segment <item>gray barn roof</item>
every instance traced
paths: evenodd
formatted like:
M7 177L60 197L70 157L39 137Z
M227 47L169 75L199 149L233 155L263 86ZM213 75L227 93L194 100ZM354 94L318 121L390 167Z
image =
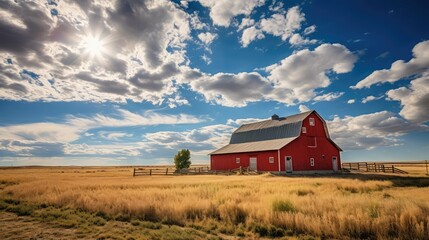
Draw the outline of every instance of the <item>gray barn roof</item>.
M266 120L264 121L242 125L233 133L231 137L230 144L237 144L249 142L253 142L287 138L299 137L302 125L302 121L309 115L314 111L311 111L303 113L294 115L282 118Z
M251 152L275 150L279 150L300 136L301 129L303 121L313 112L322 120L328 140L333 143L341 152L343 150L335 144L330 138L325 121L314 110L281 118L274 114L272 119L243 125L233 132L231 139L229 144L209 154L221 154L234 153Z
M231 153L250 152L265 151L276 150L280 149L291 142L297 138L298 137L291 137L293 138L288 138L269 140L264 141L250 142L235 144L229 144L209 154L222 154Z

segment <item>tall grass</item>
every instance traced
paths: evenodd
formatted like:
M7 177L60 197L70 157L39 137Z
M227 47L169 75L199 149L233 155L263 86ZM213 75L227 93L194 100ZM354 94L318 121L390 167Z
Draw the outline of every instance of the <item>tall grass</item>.
M182 226L190 226L242 236L243 232L265 236L277 237L289 233L341 239L356 238L368 238L427 239L429 234L429 192L427 187L395 187L392 181L361 180L336 178L305 177L239 176L227 176L139 177L133 178L121 173L98 172L91 174L37 172L30 174L14 174L9 170L0 174L0 181L17 183L4 186L3 193L9 193L10 198L22 200L50 206L76 208L124 220L136 219Z

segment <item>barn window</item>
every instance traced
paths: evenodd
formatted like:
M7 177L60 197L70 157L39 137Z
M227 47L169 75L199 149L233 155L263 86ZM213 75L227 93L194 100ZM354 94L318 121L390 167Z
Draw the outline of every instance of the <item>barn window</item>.
M269 157L269 163L274 163L274 157Z
M310 158L310 165L313 166L315 165L314 160L314 158Z
M306 127L302 127L302 133L306 133Z
M309 118L309 125L311 126L315 126L315 119L313 118Z
M236 158L236 163L239 164L240 162L240 158Z

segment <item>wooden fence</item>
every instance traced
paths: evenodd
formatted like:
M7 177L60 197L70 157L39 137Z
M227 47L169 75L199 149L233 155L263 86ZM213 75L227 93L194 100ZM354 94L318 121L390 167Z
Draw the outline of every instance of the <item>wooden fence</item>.
M206 174L210 172L210 171L209 167L194 167L196 168L192 168L182 169L178 171L173 168L134 168L133 171L133 176L137 176L150 175L148 176L157 175L181 175L185 174L189 175L200 174Z
M389 165L381 163L375 163L361 162L357 162L355 163L342 163L342 168L348 170L360 171L367 172L373 172L394 173L403 174L407 174L409 173L405 171L396 167L392 164L393 165Z

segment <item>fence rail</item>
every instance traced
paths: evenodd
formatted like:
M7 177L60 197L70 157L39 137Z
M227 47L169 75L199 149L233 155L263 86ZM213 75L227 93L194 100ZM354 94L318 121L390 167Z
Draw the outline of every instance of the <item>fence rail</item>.
M193 167L195 168L190 168L178 170L171 168L133 168L133 176L141 176L150 175L148 176L157 175L197 175L202 174L225 175L231 175L235 174L246 175L255 175L260 174L255 170L253 170L248 167L242 167L234 169L224 170L220 170L222 171L216 170L212 171L209 167Z
M357 162L355 163L342 163L342 168L348 170L352 171L352 170L356 171L369 172L373 172L394 173L403 174L407 174L409 173L405 171L396 167L392 164L393 165L389 165L381 163L375 163L361 162Z
M157 175L174 175L174 174L178 175L189 174L187 175L200 174L209 173L210 171L209 167L196 167L194 168L190 168L178 170L176 170L172 168L134 168L133 171L133 176L139 176L150 175L148 176Z

